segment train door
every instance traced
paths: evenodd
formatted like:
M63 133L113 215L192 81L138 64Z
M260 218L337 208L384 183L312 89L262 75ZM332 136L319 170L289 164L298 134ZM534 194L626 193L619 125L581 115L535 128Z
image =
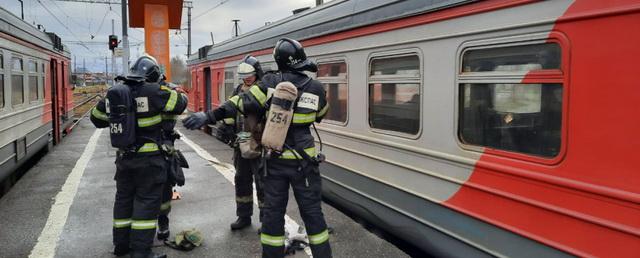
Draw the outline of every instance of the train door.
M207 111L211 110L212 96L212 90L211 69L207 67L208 68L204 68L204 75L205 95L205 104L204 102L205 111Z
M52 127L53 131L53 143L55 144L59 143L61 134L60 129L59 123L60 119L60 115L58 107L58 78L57 59L51 59L50 64L50 69L49 73L50 77L51 95Z
M221 95L221 92L224 93L224 82L225 78L223 78L224 69L222 68L216 68L212 70L215 76L214 78L213 85L214 89L212 93L213 95L213 101L215 106L217 107L221 105L225 100L225 99L224 95Z
M225 96L222 98L220 98L220 93L219 95L220 90L218 89L224 88L223 85L222 71L221 69L216 69L215 73L216 75L215 87L218 94L215 99L219 101L217 105L221 105L225 101L224 97L228 97L226 96Z
M61 132L65 135L66 135L67 131L67 123L70 118L67 116L69 112L67 104L68 104L68 91L67 93L68 88L66 86L65 63L61 61L59 68L61 72L60 73L61 78L60 93L62 96L62 103L59 104L61 119L62 117L62 129L65 130Z

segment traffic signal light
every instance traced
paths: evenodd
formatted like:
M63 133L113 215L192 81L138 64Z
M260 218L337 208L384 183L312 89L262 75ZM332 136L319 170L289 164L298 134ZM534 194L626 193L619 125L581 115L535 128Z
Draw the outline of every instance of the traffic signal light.
M110 35L109 38L109 49L113 51L114 49L118 47L118 39L116 35Z

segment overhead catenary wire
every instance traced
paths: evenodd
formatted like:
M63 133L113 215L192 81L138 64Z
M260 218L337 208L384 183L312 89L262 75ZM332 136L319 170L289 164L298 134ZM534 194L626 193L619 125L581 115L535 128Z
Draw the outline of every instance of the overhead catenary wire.
M230 0L221 0L220 2L212 7L197 15L196 15L192 18L192 22L208 13L209 12L215 9L228 2Z
M59 23L66 29L67 29L76 40L80 41L80 40L67 25L62 22L46 5L43 4L41 0L37 0L38 3ZM82 45L87 51L91 52L91 49L84 44L83 43L79 45Z
M138 28L134 28L130 27L129 28L139 32L142 33L143 33L145 32ZM111 12L115 14L119 17L121 18L122 17L121 14L112 10L110 10ZM128 37L133 39L136 40L141 41L141 40L135 37L134 37L130 34L126 36L128 36Z
M94 34L90 34L93 36L93 35L97 35L100 31L102 28L104 21L106 17L109 13L111 10L111 6L109 6L109 10L107 10L102 18L102 19L98 28Z
M65 12L64 9L59 6L56 2L57 1L50 0L54 5L61 13L67 17L67 20L69 20L74 23L78 26L82 27L86 27L86 24L84 25L78 22Z

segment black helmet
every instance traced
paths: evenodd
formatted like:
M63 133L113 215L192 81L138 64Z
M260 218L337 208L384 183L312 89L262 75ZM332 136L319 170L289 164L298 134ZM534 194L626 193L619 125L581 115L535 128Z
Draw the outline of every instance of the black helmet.
M140 81L143 81L155 83L159 82L162 76L160 68L156 60L152 57L147 55L143 55L143 56L137 59L131 68L128 78Z
M284 71L309 71L313 72L317 71L317 66L312 61L308 59L301 44L297 41L292 39L286 38L282 38L277 42L275 46L273 55L276 62L279 70Z
M249 55L247 55L240 64L245 63L252 66L254 68L254 72L256 77L256 79L258 79L262 78L263 74L264 74L260 64L259 60L253 56Z

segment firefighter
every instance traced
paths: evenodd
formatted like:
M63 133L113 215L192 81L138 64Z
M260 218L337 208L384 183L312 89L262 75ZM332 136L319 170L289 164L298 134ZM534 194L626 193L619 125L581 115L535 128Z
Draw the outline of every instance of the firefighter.
M133 142L127 147L119 148L117 152L115 182L116 180L116 193L114 207L113 234L114 254L120 256L131 253L131 257L166 257L166 255L156 254L151 251L154 236L156 232L157 219L160 212L163 186L167 179L167 166L166 157L161 148L163 135L161 128L162 115L174 115L182 113L186 107L187 100L185 95L169 88L159 85L161 73L158 65L154 58L146 55L136 60L130 71L130 75L121 79L131 91L120 95L129 97L133 107L116 105L110 102L109 92L106 99L101 100L91 113L91 120L97 128L110 127L112 145L114 145L114 132L133 137ZM131 131L128 124L114 126L115 116L110 115L123 110L132 110L134 124ZM129 117L119 118L128 121Z
M242 62L238 65L237 71L238 77L244 81L236 87L231 98L218 109L206 113L200 112L196 114L184 121L195 121L196 117L202 118L198 124L193 124L185 122L185 127L192 129L196 129L202 127L205 123L214 124L221 119L226 126L231 126L234 135L241 132L247 132L255 142L260 142L260 138L262 133L262 117L254 112L244 112L244 108L237 106L247 103L255 102L257 97L252 94L257 93L262 101L257 104L263 106L265 97L256 84L263 74L259 61L254 57L249 55L244 58ZM237 220L230 225L232 230L236 230L244 228L251 225L251 218L253 211L253 182L255 181L258 203L258 207L261 209L263 205L263 198L262 183L259 172L260 161L259 156L250 157L245 153L243 156L239 144L238 139L231 140L234 150L233 160L236 173L234 177L236 198L236 210ZM262 220L262 212L260 211L260 220Z
M309 243L314 257L332 257L329 241L329 232L321 208L321 180L318 167L323 158L316 149L313 136L310 129L314 122L321 122L328 109L325 91L321 83L308 77L303 71L317 72L317 65L307 58L302 45L295 40L284 38L277 42L273 53L279 71L275 73L265 74L256 90L250 90L252 98L242 97L243 103L236 106L246 113L254 113L266 119L273 119L265 116L268 105L281 105L293 108L293 116L285 134L281 134L284 138L284 148L280 153L276 152L264 157L266 164L266 174L263 179L265 200L261 239L263 250L263 257L285 257L285 240L284 217L288 200L289 184L292 188L309 238ZM270 98L278 83L286 81L292 83L298 91L294 103L286 103L286 100ZM195 113L184 121L186 127L200 127L218 117ZM263 144L269 135L265 134L262 139Z
M234 145L234 153L233 160L236 173L234 177L236 200L236 210L237 220L230 225L232 230L236 230L244 228L251 225L251 218L253 211L253 182L255 181L258 204L260 211L263 205L263 198L262 183L258 172L260 161L257 157L251 159L243 158L237 142ZM255 85L262 75L262 70L259 62L254 56L247 56L239 65L237 69L238 77L244 81L237 86L232 97L249 91L250 87ZM245 132L255 132L252 137L261 137L261 126L258 122L258 118L252 114L244 115L236 111L235 121L233 128L234 133ZM259 215L260 221L262 218L262 211ZM259 142L259 139L255 141Z
M298 96L293 107L293 116L284 141L284 148L282 152L269 158L267 162L267 174L264 180L265 201L263 226L261 236L261 241L263 248L263 257L284 257L284 218L289 194L289 184L293 189L294 195L307 231L310 246L313 256L319 258L332 257L331 249L329 243L329 232L321 208L321 180L318 165L322 159L315 147L314 139L310 129L314 122L321 122L328 109L325 90L320 82L307 76L303 71L317 72L317 65L307 58L302 45L297 41L287 38L283 38L276 43L273 54L278 67L278 73L265 75L260 86L261 90L267 94L281 82L286 81L290 82L297 88ZM270 101L273 105L275 99L271 97Z
M173 195L173 187L177 185L180 186L184 185L185 181L184 174L182 168L188 168L188 165L179 150L175 149L175 140L179 139L180 135L174 130L178 115L176 114L162 114L162 121L161 126L163 134L163 146L167 153L172 154L167 158L168 172L168 177L167 181L163 187L162 202L158 219L158 223L157 238L160 240L167 240L170 234L169 225L169 220L168 216L171 211L171 202ZM163 75L160 83L161 87L167 87L180 93L185 93L182 89L171 83L166 82L166 76ZM185 98L187 96L181 95Z

